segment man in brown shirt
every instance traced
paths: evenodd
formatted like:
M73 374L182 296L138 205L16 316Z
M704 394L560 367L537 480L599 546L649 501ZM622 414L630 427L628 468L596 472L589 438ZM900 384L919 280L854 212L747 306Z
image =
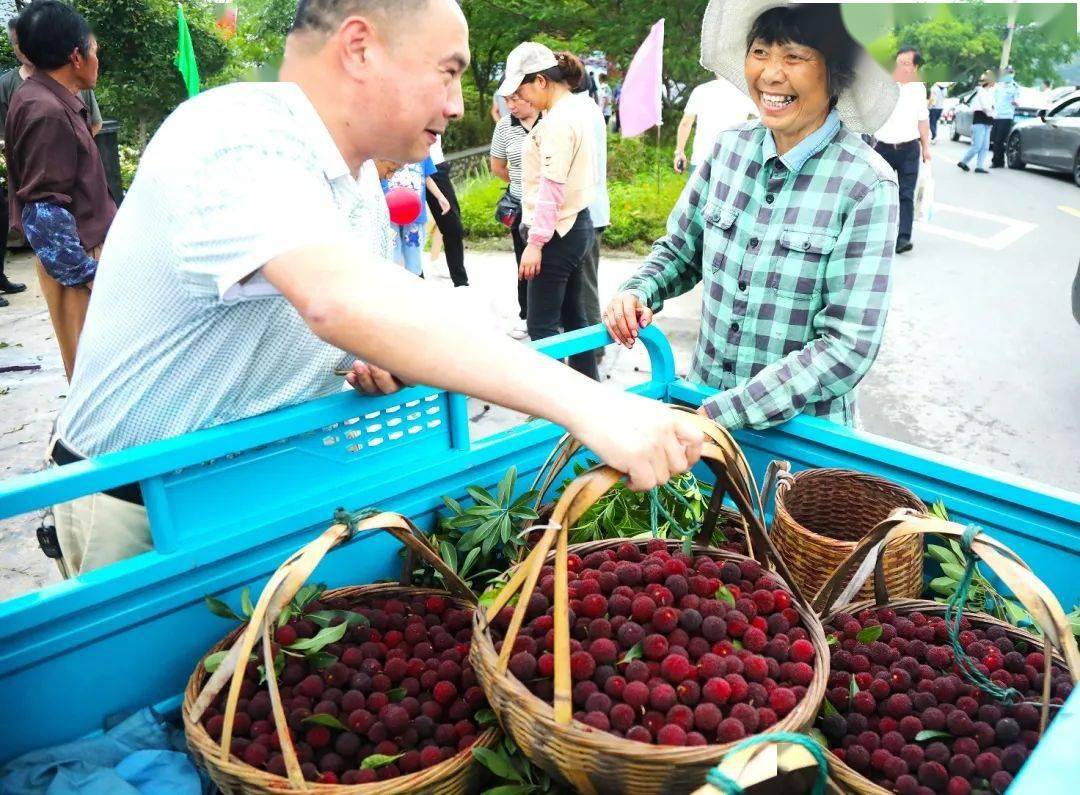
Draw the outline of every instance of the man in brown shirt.
M56 0L38 0L20 14L16 32L23 52L36 69L14 95L7 115L4 138L11 192L9 198L12 222L23 231L36 255L36 269L50 312L68 379L73 372L77 342L83 326L97 264L96 258L117 209L108 192L104 168L91 131L88 109L77 93L95 87L98 73L97 43L86 20L71 7Z

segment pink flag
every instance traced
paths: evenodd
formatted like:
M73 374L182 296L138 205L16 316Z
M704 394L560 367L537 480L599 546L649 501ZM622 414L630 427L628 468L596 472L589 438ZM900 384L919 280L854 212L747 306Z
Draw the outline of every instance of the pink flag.
M623 136L632 137L662 123L661 108L662 73L665 20L661 19L652 28L648 36L636 53L625 76L619 102L619 120Z

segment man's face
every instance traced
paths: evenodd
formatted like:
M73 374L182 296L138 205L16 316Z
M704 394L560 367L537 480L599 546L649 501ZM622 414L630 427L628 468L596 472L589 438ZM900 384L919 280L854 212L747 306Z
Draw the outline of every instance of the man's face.
M76 50L71 57L71 63L73 67L75 78L81 90L93 89L97 83L99 68L97 37L91 36L89 40L89 47L85 56Z
M373 115L379 120L375 155L390 160L409 163L422 161L439 134L443 133L451 120L460 118L464 112L461 79L469 60L467 24L457 4L448 0L431 0L426 9L416 14L412 22L402 22L399 30L381 37L368 53L370 86L378 88L376 104L357 109L358 113Z
M907 52L899 54L896 58L893 77L896 82L905 83L913 81L917 74L917 68L915 64L915 52Z
M763 124L776 134L790 136L811 132L818 127L829 109L828 75L824 55L810 46L790 42L767 44L758 39L751 46L746 56L744 67L746 80L750 95L758 108Z
M519 96L516 93L506 98L508 108L510 112L515 118L522 119L528 119L536 116L536 111L531 104Z

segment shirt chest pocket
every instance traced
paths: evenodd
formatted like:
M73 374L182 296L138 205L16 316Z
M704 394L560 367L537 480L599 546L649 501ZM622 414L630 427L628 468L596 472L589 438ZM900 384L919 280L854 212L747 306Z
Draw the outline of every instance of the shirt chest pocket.
M705 206L702 215L704 223L704 244L702 261L706 275L724 269L729 258L737 262L741 259L741 252L737 251L739 243L739 229L737 223L740 213L739 209L727 203L716 201L708 201Z
M774 261L767 280L767 286L782 296L795 300L812 300L822 292L826 267L837 242L837 236L826 230L784 229L781 233L775 251Z

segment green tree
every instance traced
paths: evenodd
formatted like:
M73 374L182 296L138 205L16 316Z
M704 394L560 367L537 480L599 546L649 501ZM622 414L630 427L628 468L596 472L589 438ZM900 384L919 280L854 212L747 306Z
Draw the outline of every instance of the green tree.
M619 0L595 4L595 46L606 53L607 57L623 71L627 69L637 49L644 40L652 26L661 16L665 18L665 35L663 72L665 117L669 121L680 114L693 87L710 79L711 75L700 66L700 46L701 24L708 0L682 0L677 3L659 5L653 0Z
M1009 4L972 3L944 5L921 5L908 11L908 16L897 21L892 34L875 47L876 54L895 50L897 44L908 44L918 47L927 59L924 76L928 81L951 80L970 85L983 71L998 67L1008 27ZM1032 85L1043 79L1059 81L1058 69L1069 62L1080 49L1080 40L1076 35L1076 6L1060 3L1018 4L1015 30L1009 60L1016 70L1016 80L1025 85ZM888 18L888 7L882 9L882 18Z
M87 17L99 40L101 68L97 92L104 115L121 121L123 138L141 145L166 116L186 97L183 82L173 63L177 39L176 4L170 0L79 0L74 4ZM224 67L227 59L227 48L216 27L216 18L209 0L186 0L185 9L201 76L211 78Z

